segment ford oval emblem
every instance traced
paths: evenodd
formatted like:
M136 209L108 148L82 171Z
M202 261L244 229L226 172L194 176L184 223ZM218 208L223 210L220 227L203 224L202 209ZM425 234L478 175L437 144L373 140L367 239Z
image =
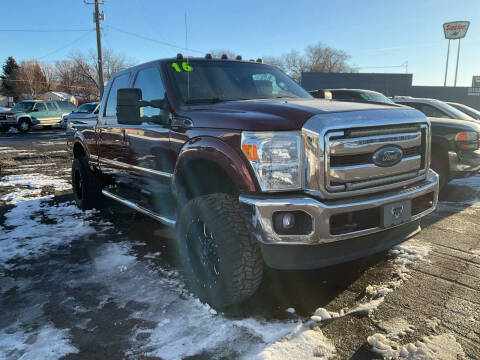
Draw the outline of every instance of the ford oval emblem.
M372 157L373 163L380 167L388 167L393 166L400 162L403 156L403 152L401 148L394 146L388 146L380 149L375 152Z

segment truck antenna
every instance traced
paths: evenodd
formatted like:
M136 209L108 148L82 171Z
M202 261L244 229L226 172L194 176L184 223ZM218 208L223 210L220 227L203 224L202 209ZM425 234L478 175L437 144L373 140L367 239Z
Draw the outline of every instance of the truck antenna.
M187 16L187 12L186 10L184 15L185 23L185 46L187 63L187 67L189 66L189 62L188 43L188 35ZM190 71L187 71L187 103L190 97L190 84L189 77Z

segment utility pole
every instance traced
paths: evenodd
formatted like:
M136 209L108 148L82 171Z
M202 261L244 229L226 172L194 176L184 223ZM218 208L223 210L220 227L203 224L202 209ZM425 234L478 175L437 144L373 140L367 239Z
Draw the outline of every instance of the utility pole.
M102 98L104 91L103 68L102 51L101 36L101 32L100 21L105 19L104 13L99 13L99 0L95 0L94 3L90 3L84 0L84 4L89 5L94 4L94 21L96 25L97 52L98 60L97 69L98 67L99 88L100 94L100 98ZM103 6L104 0L100 0Z

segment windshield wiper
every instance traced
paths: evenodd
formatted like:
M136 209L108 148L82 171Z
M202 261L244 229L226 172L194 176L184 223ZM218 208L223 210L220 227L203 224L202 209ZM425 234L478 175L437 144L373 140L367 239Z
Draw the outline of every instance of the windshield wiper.
M190 99L186 100L185 103L190 105L195 104L213 104L223 102L235 101L250 100L246 98L224 98L212 97L214 98L210 98L200 99L201 98Z
M229 99L223 98L214 97L212 98L203 98L205 99L198 98L194 99L190 99L185 102L187 104L213 104L221 102L229 101L233 101L233 99Z

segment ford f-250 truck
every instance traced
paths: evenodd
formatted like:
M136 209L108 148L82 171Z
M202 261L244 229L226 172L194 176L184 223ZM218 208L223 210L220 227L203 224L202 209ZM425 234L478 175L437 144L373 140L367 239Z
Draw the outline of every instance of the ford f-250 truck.
M204 58L179 57L151 62L117 72L108 82L95 127L71 128L68 143L73 155L72 184L77 203L83 210L102 206L102 197L113 199L176 229L179 258L183 263L189 284L202 300L219 307L239 302L253 294L261 283L264 263L276 269L309 269L345 262L385 250L420 231L419 219L435 209L438 195L438 175L430 169L430 123L418 110L386 105L335 102L314 99L301 87L276 67L250 61Z

